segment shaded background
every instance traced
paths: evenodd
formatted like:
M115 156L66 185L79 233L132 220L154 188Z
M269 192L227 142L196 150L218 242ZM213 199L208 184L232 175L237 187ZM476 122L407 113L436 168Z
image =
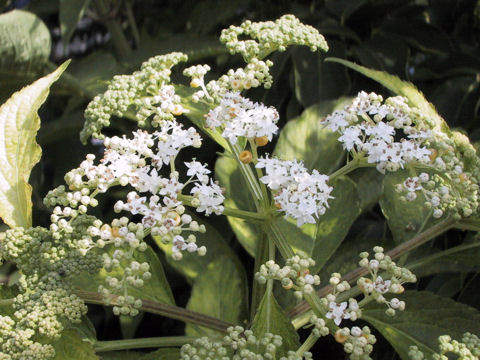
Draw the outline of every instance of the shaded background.
M152 56L173 51L183 51L190 55L190 63L208 63L216 71L211 77L243 65L239 56L229 56L218 41L220 30L232 24L238 25L245 20L259 21L272 20L288 13L296 15L301 21L318 29L325 37L330 47L328 54L312 53L307 48L292 48L272 56L274 85L270 92L259 89L249 91L247 96L278 108L283 124L299 115L303 110L321 101L353 96L360 90L373 91L388 95L378 84L337 64L324 62L325 57L332 56L351 60L368 67L389 72L415 84L435 106L451 127L463 129L474 142L480 138L478 123L480 100L480 49L478 45L480 25L480 1L335 0L315 1L192 0L182 1L131 0L75 1L45 0L4 1L0 2L0 11L5 12L15 8L20 8L37 14L47 26L51 37L51 45L43 39L49 55L32 61L20 57L21 51L0 58L0 98L2 102L16 90L29 83L69 58L74 59L67 72L52 89L52 94L40 112L42 126L37 140L43 149L43 158L32 174L35 225L48 225L49 213L40 201L47 191L63 183L64 174L79 164L88 152L101 153L101 146L93 142L84 147L79 141L78 134L83 125L83 110L94 95L105 90L107 82L115 74L132 73L145 60ZM139 337L182 334L183 324L148 314L133 321L119 320L107 309L92 306L89 315L96 326L98 338L104 340L135 336ZM417 286L480 308L479 280L474 271L434 274L423 279ZM372 206L351 229L349 239L367 229L374 238L389 236L384 220L377 206ZM183 306L189 298L190 285L166 263L167 274L178 305ZM254 263L238 243L225 220L209 218L208 222L220 229L243 260L248 270ZM96 209L98 216L113 218L112 205L123 194L120 190ZM219 149L208 141L198 159L213 166ZM380 341L374 353L377 359L393 359L397 356L385 341ZM467 235L457 232L451 232L437 241L437 246L446 247L459 242ZM128 133L135 125L119 118L106 133L111 134ZM330 351L327 357L343 357L340 347L331 340L326 340ZM1 270L0 279L10 279L16 272L7 263ZM66 10L70 8L86 6L82 16L77 18ZM36 35L36 29L32 28L30 36Z

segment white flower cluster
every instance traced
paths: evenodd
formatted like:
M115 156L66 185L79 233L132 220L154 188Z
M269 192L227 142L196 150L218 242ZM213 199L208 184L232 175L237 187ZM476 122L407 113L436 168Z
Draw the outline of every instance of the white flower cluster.
M273 135L277 133L278 129L276 124L279 120L279 116L275 108L271 107L267 107L262 104L254 103L246 98L242 97L238 92L228 92L222 98L219 105L208 113L206 119L207 126L213 128L219 128L223 129L222 136L227 139L234 145L240 137L245 137L249 139L266 136L270 141Z
M274 199L278 207L287 215L297 220L297 226L301 226L306 223L316 223L315 218L324 214L328 205L328 200L332 198L330 194L333 188L327 184L328 176L321 174L315 169L310 174L302 163L295 160L289 161L285 161L273 158L259 158L256 167L265 169L265 176L259 179L270 188L274 194Z
M185 187L192 186L190 192L193 196L191 203L200 212L220 214L224 211L222 189L209 176L210 172L205 165L195 160L186 163L188 180L184 182L179 181L180 174L175 169L175 159L181 149L191 146L198 148L201 144L201 138L194 128L185 129L174 121L168 121L158 130L152 133L139 130L133 134L133 138L119 137L106 138L104 142L106 149L103 157L98 165L94 164L95 156L90 154L78 169L73 170L67 174L66 180L70 188L83 190L78 192L80 197L79 202L83 204L83 196L88 206L90 197L82 193L87 187L98 192L106 192L110 187L118 184L124 186L129 185L135 189L128 194L126 201L118 201L114 207L115 212L127 211L134 215L142 215L141 225L143 229L161 237L162 241L173 244L174 256L177 260L182 257L180 251L198 252L202 256L206 251L205 247L197 247L194 234L185 238L180 234L184 231L205 231L205 227L192 220L191 216L186 214L182 201L178 198ZM137 249L143 242L143 237L138 237L135 233L130 234L125 225L119 226L116 232L102 230L100 225L90 228L90 236L98 238L96 242L100 248L111 242L121 247L124 242L127 248ZM161 175L164 165L169 165L170 174L167 178ZM88 251L95 243L87 243L84 250Z
M365 153L369 163L376 164L377 169L383 173L387 170L395 171L410 162L421 162L425 163L430 161L431 150L426 147L426 143L432 138L433 134L430 129L424 127L424 123L414 123L410 114L411 110L403 97L395 97L389 98L383 103L383 99L379 94L360 92L353 102L342 110L338 110L325 118L324 122L329 129L342 133L338 139L346 150L356 153ZM394 138L404 135L398 142Z

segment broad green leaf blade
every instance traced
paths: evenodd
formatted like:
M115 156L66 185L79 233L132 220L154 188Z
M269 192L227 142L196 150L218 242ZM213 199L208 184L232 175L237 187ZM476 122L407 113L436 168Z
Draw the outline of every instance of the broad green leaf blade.
M328 175L338 168L344 158L345 153L340 142L338 142L338 135L322 125L321 120L327 115L336 109L341 108L347 102L345 98L337 101L323 102L308 108L298 117L288 122L281 132L277 144L275 148L274 155L283 160L293 160L291 159L303 160L306 167L310 169L316 169L321 173Z
M424 114L434 120L438 129L446 130L447 126L444 120L440 116L434 107L414 85L395 76L382 71L375 70L367 68L349 61L337 58L328 58L324 61L331 61L339 63L356 71L378 82L394 93L403 96L408 99L410 105L419 109Z
M90 0L60 0L59 15L61 35L62 37L64 48L67 46L78 22L79 22L90 3Z
M441 251L431 247L422 246L412 255L416 257L409 260L407 266L418 278L445 272L476 272L480 271L480 243L478 240L474 242L467 242L457 246Z
M247 189L247 185L243 178L239 168L235 160L228 157L224 156L218 158L215 165L215 175L219 181L221 186L226 189L225 196L225 206L238 209L250 211L256 211L253 200L250 195L245 189ZM257 239L260 233L260 229L258 225L246 221L235 217L227 217L230 225L240 243L250 255L254 256L256 251L257 243Z
M2 85L0 88L0 100L6 99L15 91L28 84L37 78L47 62L50 54L51 46L51 39L49 30L39 17L32 13L20 10L14 10L0 15L0 78Z
M275 299L271 291L267 290L260 304L252 324L252 330L257 339L261 338L266 333L270 333L281 336L283 342L276 355L279 358L285 355L289 351L295 351L300 347L299 337L290 320Z
M431 217L432 211L424 205L425 200L422 196L418 196L416 200L412 201L401 201L399 195L395 190L395 185L404 182L409 175L406 170L400 170L394 173L388 173L384 178L383 186L384 188L384 194L379 203L382 211L386 219L393 236L394 240L397 244L405 241L416 235L420 231L432 225L434 219Z
M62 332L62 337L57 341L52 344L54 347L56 355L55 354L54 360L90 360L99 359L95 352L91 343L83 340L81 336L73 329L70 329Z
M313 272L318 272L335 252L341 244L353 223L361 212L360 204L355 183L348 178L337 180L333 186L334 188L331 195L335 198L329 201L329 207L324 215L320 216L316 225L307 224L298 229L295 221L282 219L277 223L291 245L296 249L302 250L311 256L316 262L316 266L310 270Z
M198 246L207 246L207 252L205 256L200 256L196 253L192 253L184 252L182 260L178 261L172 259L172 248L171 244L165 244L156 236L153 237L157 245L166 255L167 262L180 273L185 276L188 281L192 283L206 270L210 263L218 259L224 258L236 266L239 274L244 274L243 266L234 251L230 248L222 235L212 226L201 219L193 213L189 213L195 221L205 225L206 229L206 233L196 233L197 242Z
M149 280L145 280L144 286L140 288L136 288L132 286L128 286L128 294L140 299L152 300L161 303L173 305L175 304L172 292L164 272L163 267L158 257L150 246L145 252L137 252L133 258L140 263L147 262L150 266L149 272L153 275ZM107 272L103 268L97 275L93 276L87 274L83 274L73 279L74 285L85 291L98 292L98 285L104 285L106 276L117 276L121 277L120 270L115 270L111 272Z
M405 360L409 359L408 352L409 346L416 345L424 353L426 358L430 358L433 353L438 351L438 337L442 335L449 335L454 339L459 340L466 331L475 334L480 334L480 312L474 308L428 292L407 291L404 295L398 296L407 303L405 311L399 312L393 317L388 317L385 313L385 305L379 305L363 311L362 319L366 320L376 328L391 344L399 354L401 358Z
M32 223L31 215L32 209L31 195L32 191L31 187L27 182L33 167L41 158L41 148L36 142L35 138L40 125L40 119L37 112L40 107L48 96L50 86L56 81L67 67L69 62L65 62L52 73L38 80L14 94L0 108L0 216L6 224L12 227L20 226L25 227L30 227Z
M161 348L157 350L144 355L145 356L134 358L130 358L133 360L178 360L180 357L180 349L178 348ZM116 359L114 360L118 360L120 359Z
M226 257L222 257L209 264L202 274L197 278L193 286L191 296L187 305L187 309L215 317L233 324L242 324L242 321L246 319L247 311L247 298L248 290L245 274L239 273L239 269ZM206 328L187 324L185 332L187 336L204 336L210 334L219 334L216 332Z

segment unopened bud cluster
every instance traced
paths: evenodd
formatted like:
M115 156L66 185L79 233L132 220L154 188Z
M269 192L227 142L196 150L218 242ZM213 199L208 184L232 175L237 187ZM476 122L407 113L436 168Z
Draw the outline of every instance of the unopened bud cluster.
M311 51L315 51L319 50L328 51L328 46L323 36L314 28L308 25L302 24L294 15L284 15L275 21L257 22L245 21L239 26L231 26L227 29L224 29L220 37L220 41L225 44L231 54L241 54L247 63L255 58L262 59L274 51L285 51L288 46L295 45L302 45L310 47ZM246 36L252 38L247 40L240 40L239 36Z
M227 328L228 335L224 337L221 341L216 341L212 340L207 337L198 338L193 343L182 346L181 351L181 360L257 360L268 359L291 360L303 360L312 359L312 355L307 352L301 356L297 356L294 351L290 351L284 356L278 356L278 350L282 345L283 342L281 336L268 333L259 338L254 335L253 331L247 330L240 326Z
M373 350L373 346L376 342L376 338L371 332L367 325L362 328L355 326L351 328L346 327L338 330L337 331L334 336L336 341L343 344L344 351L349 355L349 359L354 360L367 360L371 359L369 355Z
M83 143L91 136L102 138L101 130L105 127L110 125L111 116L124 117L129 110L134 110L139 126L144 127L148 118L153 117L151 124L157 127L162 120L170 120L186 111L180 104L180 98L175 93L174 87L169 84L170 80L171 68L177 64L187 60L187 55L180 53L171 53L166 55L156 56L143 63L140 70L135 72L131 75L116 75L113 79L105 93L97 96L90 102L85 112L85 124L80 136Z
M455 355L457 360L476 360L480 358L480 340L476 335L466 332L460 341L454 340L449 335L443 335L438 338L439 344L439 352L434 354L429 358L425 357L424 353L416 346L410 346L408 355L411 360L447 360L451 358L449 355Z
M259 272L255 273L255 278L259 283L263 284L270 279L281 281L282 287L288 290L293 288L295 297L298 299L302 299L304 295L313 293L315 285L320 285L320 279L318 275L311 275L309 268L315 266L315 261L302 252L298 252L294 257L287 259L285 267L281 267L273 261L271 260L261 265Z

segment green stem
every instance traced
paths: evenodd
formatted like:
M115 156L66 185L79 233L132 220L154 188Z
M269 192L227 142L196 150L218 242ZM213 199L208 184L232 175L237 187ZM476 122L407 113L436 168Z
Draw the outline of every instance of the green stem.
M294 256L295 254L288 242L285 238L283 233L276 223L274 219L268 223L270 231L269 233L272 235L272 239L275 245L278 249L280 253L285 260L290 258Z
M254 201L258 210L262 209L261 208L259 200L263 198L261 189L255 176L250 166L247 164L242 163L239 159L240 152L240 148L238 143L234 145L229 143L231 148L231 152L233 153L243 177L247 184L253 196Z
M140 37L137 25L136 24L133 12L132 10L131 1L126 1L125 4L125 8L127 17L132 33L135 43L136 46L138 47L140 43Z
M314 345L319 338L319 337L314 335L311 333L305 341L299 348L296 352L296 356L298 357L302 357L304 353L310 350Z
M260 187L262 192L264 208L268 209L270 205L269 202L269 198L267 189L264 183L263 183L259 181ZM253 140L249 140L250 145L252 152L253 158L253 162L255 165L258 161L258 155L257 146ZM257 179L259 179L264 176L263 175L262 170L259 168L255 167L256 175L257 175Z
M94 350L97 352L102 352L123 350L136 349L148 348L171 347L178 347L188 343L192 343L197 337L183 336L172 336L170 337L157 337L147 338L129 339L106 341L97 341L94 345Z
M0 301L0 306L9 306L13 305L14 301L14 299L3 299L1 300Z
M439 235L454 227L455 227L455 222L452 218L447 218L417 235L408 241L399 245L385 254L395 259L408 252L420 246ZM359 267L342 277L342 281L347 281L351 284L355 282L360 277L368 274L368 270L363 267ZM311 307L307 302L303 301L290 310L288 314L290 318L296 318L309 311ZM317 294L320 298L325 296L333 291L333 288L330 284L318 290ZM296 321L296 326L300 327L308 323L308 317L305 322L305 317L302 316L302 322Z
M329 176L329 183L333 183L336 179L349 173L360 167L372 167L376 166L376 164L372 164L365 161L365 158L361 157L352 160L342 167L330 175Z
M225 333L227 328L235 325L219 319L199 313L172 305L164 304L149 300L142 299L143 304L140 310L178 320L188 323L200 325L211 329ZM101 294L97 293L80 290L76 290L74 293L88 303L103 305L117 305L117 300L118 296L113 295L109 298L109 302L107 303Z
M111 35L113 46L116 54L119 59L123 59L131 53L131 49L120 25L115 19L111 18L110 13L109 15L110 10L103 0L98 0L94 2L94 3L100 16L103 18L104 23Z
M224 210L222 214L226 216L230 216L243 219L254 222L259 222L263 223L265 220L265 215L255 212L238 209L236 208L224 207ZM182 201L183 204L190 207L194 207L192 204L193 196L180 194L178 196L178 200Z
M255 255L254 270L254 274L260 270L260 266L268 261L269 255L269 243L266 232L262 231L260 237L258 238ZM250 307L250 320L253 321L255 315L258 307L264 295L266 288L266 284L261 284L254 280L252 290L252 297Z

